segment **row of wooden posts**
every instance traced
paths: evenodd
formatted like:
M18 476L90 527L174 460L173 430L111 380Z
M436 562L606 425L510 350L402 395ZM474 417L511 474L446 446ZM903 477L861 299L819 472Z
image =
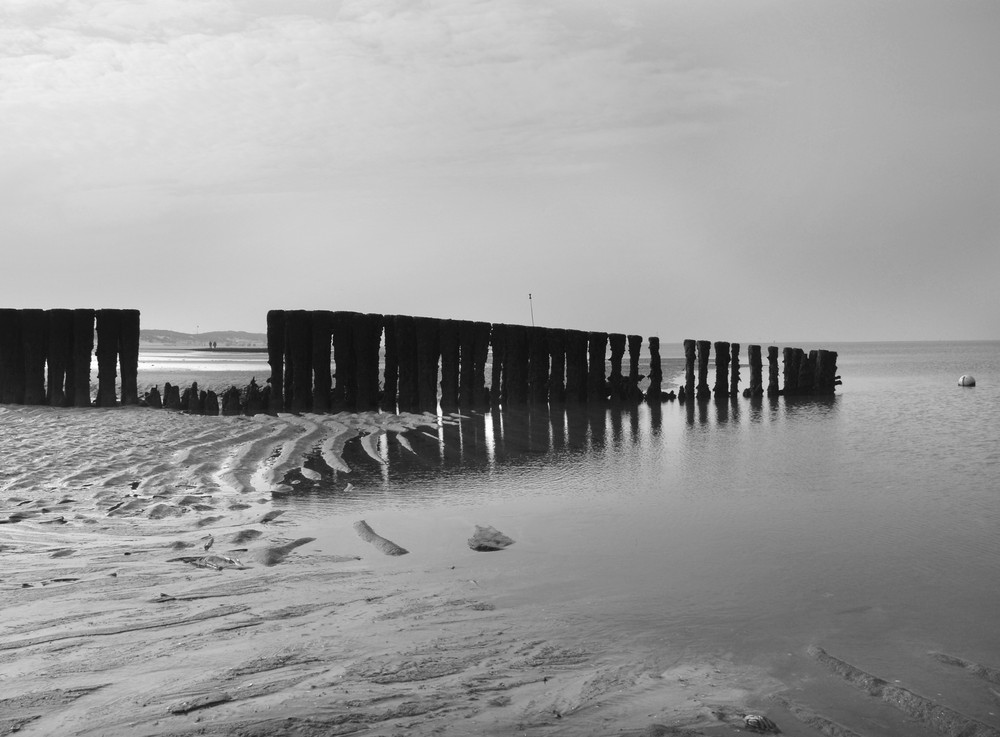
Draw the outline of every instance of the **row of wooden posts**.
M0 309L0 403L11 404L46 405L63 407L115 406L119 401L116 380L121 367L121 404L139 404L137 381L140 328L140 312L133 309ZM95 328L98 369L98 392L93 402L91 395L91 357L95 350Z
M769 396L820 395L832 395L841 382L837 372L837 352L821 349L811 350L807 355L803 349L786 347L782 352L783 388L779 388L778 346L769 346L767 350L768 362L768 382L765 393ZM740 343L714 342L715 360L715 379L713 387L708 385L709 367L713 345L710 341L684 340L685 364L685 383L678 392L680 399L737 396L740 379ZM748 360L750 371L749 385L743 392L743 396L753 397L765 395L761 345L748 345Z
M650 338L650 384L645 393L639 389L642 336L406 316L324 311L272 310L267 315L268 357L272 375L265 390L271 411L328 411L332 409L361 410L398 407L402 411L436 411L439 403L442 409L614 400L639 402L645 399L660 402L662 381L658 338ZM611 346L610 376L605 375L607 347ZM384 347L381 359L384 368L380 382L380 351ZM486 370L489 361L491 368L488 389ZM331 375L331 356L337 372ZM623 364L628 351L627 374Z
M220 397L194 386L183 391L170 385L147 392L143 400L151 406L217 414L385 409L408 411L466 408L597 402L658 402L675 396L662 391L663 379L658 337L648 338L648 377L640 374L642 336L433 318L335 311L273 310L267 313L267 351L271 375L266 385L231 388ZM137 378L140 326L138 310L94 309L0 309L0 403L87 407L117 405L116 378L121 372L121 404L139 404ZM768 346L768 384L764 387L761 345L749 345L750 382L743 396L831 394L840 382L836 374L836 351L785 348L783 352L783 388L779 388L778 347ZM685 340L685 382L676 395L681 400L737 396L740 379L740 344L715 342L715 382L709 387L712 342ZM99 379L96 398L92 403L90 380L91 355L96 347ZM644 391L639 388L644 377L650 382Z
M662 401L675 395L662 392L663 377L658 337L648 338L649 365L647 378L640 374L642 336L420 317L327 311L271 310L267 317L268 360L272 372L261 403L271 411L324 412L332 410L400 409L406 411L436 411L439 402L442 410L553 403ZM739 343L715 342L716 378L714 388L708 387L708 370L712 345L709 341L685 340L686 382L677 395L682 400L737 396L740 379ZM784 348L784 389L778 389L777 347L768 347L769 375L767 395L832 394L837 383L835 351ZM764 395L760 345L747 347L751 377L745 396ZM650 381L644 392L639 385L645 377ZM486 366L492 367L487 388ZM331 358L337 372L331 373ZM380 357L384 368L380 379Z

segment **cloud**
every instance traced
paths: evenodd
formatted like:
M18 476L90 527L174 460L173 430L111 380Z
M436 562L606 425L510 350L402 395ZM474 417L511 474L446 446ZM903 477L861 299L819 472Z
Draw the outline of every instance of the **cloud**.
M652 137L683 134L716 121L762 83L717 69L685 66L670 56L641 51L626 25L568 17L567 10L530 2L343 2L335 15L313 3L239 3L221 0L47 2L43 13L18 4L0 40L6 53L0 59L0 151L48 162L64 187L173 182L177 191L207 187L267 188L272 182L298 179L302 186L322 186L376 167L575 167L610 149Z

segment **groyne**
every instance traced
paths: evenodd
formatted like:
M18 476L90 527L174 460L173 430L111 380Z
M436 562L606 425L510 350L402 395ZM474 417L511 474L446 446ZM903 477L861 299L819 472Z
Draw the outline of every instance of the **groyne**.
M139 403L137 378L140 328L140 312L133 309L0 309L0 403L71 407L108 406ZM91 395L91 357L96 352L98 368L98 382L96 396ZM120 370L120 397L118 392Z
M87 407L137 404L204 414L317 413L372 410L426 412L548 406L658 404L665 400L696 401L736 399L742 382L739 343L684 340L684 381L677 392L664 392L659 338L625 334L412 316L317 310L272 310L267 313L267 360L271 373L264 383L230 388L220 395L194 384L183 389L168 383L139 396L137 378L140 325L139 310L100 309L0 310L0 403ZM742 396L832 395L839 382L836 351L790 348L780 348L767 346L768 380L765 388L761 345L747 346L749 381ZM98 372L96 394L91 394L91 355L96 353Z

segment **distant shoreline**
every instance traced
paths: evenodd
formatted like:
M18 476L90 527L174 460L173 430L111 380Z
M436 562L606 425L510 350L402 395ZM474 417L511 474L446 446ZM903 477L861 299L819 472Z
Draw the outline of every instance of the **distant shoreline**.
M140 344L140 351L155 351L159 350L174 351L191 351L213 353L244 353L267 354L268 350L266 347L224 346L223 347L211 348L201 345L171 345L149 344Z

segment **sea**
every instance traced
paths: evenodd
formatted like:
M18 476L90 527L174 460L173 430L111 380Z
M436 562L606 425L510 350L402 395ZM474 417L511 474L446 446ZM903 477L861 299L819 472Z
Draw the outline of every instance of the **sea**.
M797 346L835 349L842 383L833 397L741 397L656 405L443 413L405 447L382 434L372 455L357 441L344 445L345 471L324 464L318 450L303 462L316 473L287 477L273 498L301 524L299 534L327 540L345 519L363 518L428 566L451 564L475 525L491 525L516 541L497 556L497 604L532 605L562 618L578 637L683 657L704 653L760 665L799 690L821 689L803 669L805 650L812 644L885 679L961 706L966 712L996 723L1000 695L949 670L928 654L940 651L1000 669L1000 341L982 342L864 342ZM141 354L139 386L166 382L217 388L269 376L264 355L158 350ZM683 347L664 344L666 391L682 383ZM834 714L850 712L850 702L820 691L812 694ZM976 377L975 388L957 385L964 373Z

